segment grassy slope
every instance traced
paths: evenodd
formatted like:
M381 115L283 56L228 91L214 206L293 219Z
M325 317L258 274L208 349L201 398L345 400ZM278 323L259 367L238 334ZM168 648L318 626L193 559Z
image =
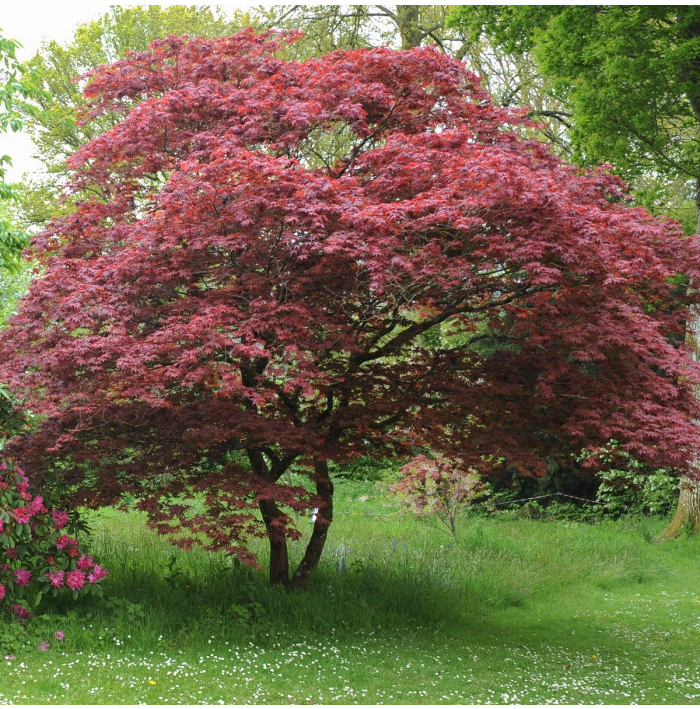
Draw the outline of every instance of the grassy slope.
M394 513L387 499L372 486L340 485L338 510L323 562L312 588L303 595L266 587L263 573L228 567L222 559L203 553L180 553L143 529L136 516L104 512L94 520L93 552L112 570L106 588L108 599L69 610L53 607L38 626L52 646L48 653L28 648L6 663L0 683L0 703L551 703L699 703L700 671L697 661L700 636L700 538L659 545L650 542L662 520L622 521L589 526L575 523L476 518L463 522L457 544L447 535ZM51 640L56 629L66 632L62 644Z

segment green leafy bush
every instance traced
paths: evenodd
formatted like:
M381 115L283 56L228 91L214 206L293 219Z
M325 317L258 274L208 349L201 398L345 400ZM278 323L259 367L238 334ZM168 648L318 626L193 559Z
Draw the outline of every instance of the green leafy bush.
M678 478L665 468L642 474L632 470L611 469L600 473L601 482L596 499L603 503L603 513L618 516L626 514L641 515L667 515L677 500L678 490Z
M599 474L600 483L596 498L601 504L602 513L618 517L626 514L639 515L667 515L677 501L678 491L678 478L671 469L651 469L620 448L615 441L611 441L607 447L597 452L595 457L604 463L604 467Z
M0 382L0 450L4 440L19 432L27 423L27 414L17 410L17 402L6 386Z

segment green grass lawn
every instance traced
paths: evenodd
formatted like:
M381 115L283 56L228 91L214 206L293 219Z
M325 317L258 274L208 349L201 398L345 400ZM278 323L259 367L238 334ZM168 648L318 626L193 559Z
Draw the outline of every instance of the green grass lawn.
M308 592L291 594L267 587L264 573L230 564L226 559L200 551L181 552L146 530L138 513L101 512L92 517L92 552L111 572L105 584L105 598L49 607L16 642L13 659L3 660L0 703L153 703L447 703L644 703L697 704L700 700L700 538L656 545L652 540L665 521L658 519L622 520L591 525L503 516L465 518L458 539L397 513L387 495L372 484L339 483L337 511L322 564ZM42 639L51 645L45 652L36 647ZM64 631L64 641L55 640L56 630ZM15 632L5 623L0 632Z

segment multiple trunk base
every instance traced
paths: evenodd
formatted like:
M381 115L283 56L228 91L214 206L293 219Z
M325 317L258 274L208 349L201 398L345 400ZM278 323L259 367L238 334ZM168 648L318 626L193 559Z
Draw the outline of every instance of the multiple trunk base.
M319 563L325 544L329 527L333 517L333 484L329 477L327 461L319 458L314 462L316 491L320 502L319 509L310 538L303 557L294 573L290 577L290 571L286 536L284 532L284 526L281 522L284 515L273 501L266 500L259 503L268 534L270 549L270 585L281 585L291 590L304 590L308 585L309 580Z

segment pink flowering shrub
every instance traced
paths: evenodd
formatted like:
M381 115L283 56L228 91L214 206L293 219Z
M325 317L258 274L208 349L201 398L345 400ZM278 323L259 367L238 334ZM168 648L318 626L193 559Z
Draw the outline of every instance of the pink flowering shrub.
M405 509L419 517L434 522L439 526L447 529L456 537L457 517L476 500L489 494L487 487L475 472L464 467L463 461L456 458L452 459L437 455L433 459L421 454L402 467L399 481L388 489L399 497Z
M70 593L76 598L87 593L102 593L100 582L109 572L94 561L93 557L80 552L77 540L67 535L64 530L69 521L69 513L59 510L48 510L41 496L33 496L29 491L29 481L22 469L7 461L0 463L0 606L19 618L27 618L39 604L44 594L50 590L53 594Z

